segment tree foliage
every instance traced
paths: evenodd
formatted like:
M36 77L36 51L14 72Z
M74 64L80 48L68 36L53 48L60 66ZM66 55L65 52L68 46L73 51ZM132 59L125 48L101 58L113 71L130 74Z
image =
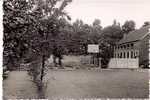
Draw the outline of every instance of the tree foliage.
M141 27L144 27L150 25L150 21L146 21L145 23L144 21L144 25Z
M21 57L22 59L23 54L25 51L27 47L27 41L24 36L27 30L28 24L29 23L28 16L26 16L27 6L28 6L26 1L24 0L8 0L4 0L3 6L4 10L4 16L3 20L4 30L4 39L3 37L4 43L4 64L8 65L9 64L17 64L18 61Z
M23 59L27 58L29 63L30 62L31 62L41 58L42 68L41 75L41 81L43 76L44 71L45 61L49 56L52 51L53 50L51 46L57 44L57 42L52 40L57 40L55 39L59 37L60 28L63 26L60 19L65 18L70 19L66 12L65 13L64 8L72 1L70 0L4 0L3 6L4 10L4 21L3 19L4 27L4 54L3 52L4 60L4 65L9 66L9 69L13 69L14 66L16 68L17 64L20 64ZM55 6L59 3L60 3L59 6Z
M125 22L123 26L120 26L115 19L113 24L104 28L102 28L100 19L95 19L91 25L85 23L79 19L72 23L69 22L70 18L65 11L65 7L73 0L4 0L3 6L4 10L4 16L3 20L4 28L4 54L3 52L4 60L4 64L11 66L17 66L22 60L26 59L26 61L30 62L34 61L38 58L44 59L42 63L44 64L45 61L54 50L54 46L62 47L63 51L63 54L86 54L88 44L100 44L102 51L105 51L102 56L109 58L111 54L104 56L108 51L113 52L109 49L112 46L122 38L124 34L129 32L135 29L135 22L131 20ZM148 24L146 22L144 26Z
M67 5L72 1L70 0L4 0L3 6L4 10L4 16L3 20L4 30L4 53L3 51L4 65L8 66L9 70L15 68L24 61L30 63L29 70L29 76L30 74L33 78L40 93L43 89L43 80L44 76L46 73L45 67L45 62L54 49L53 50L53 46L59 44L58 40L60 39L60 29L65 26L61 19L63 18L70 19L70 18L64 10ZM38 98L44 98L43 95Z
M99 42L101 50L102 50L101 55L102 59L102 63L103 65L107 65L109 61L109 60L113 55L113 49L114 51L113 47L119 40L123 38L123 33L119 24L117 25L118 24L113 24L113 25L106 27L102 30L102 34L100 39Z
M127 34L131 31L135 30L135 22L132 20L128 21L126 21L122 27L122 29L123 33Z

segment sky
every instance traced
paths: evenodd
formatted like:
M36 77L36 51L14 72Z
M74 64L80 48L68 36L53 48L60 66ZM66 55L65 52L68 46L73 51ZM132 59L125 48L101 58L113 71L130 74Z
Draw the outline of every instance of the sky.
M127 20L134 20L136 23L136 28L138 28L142 26L145 21L150 21L150 0L73 0L71 4L68 5L66 9L65 9L68 14L72 18L71 22L73 22L77 19L79 19L83 20L84 23L91 24L93 23L94 19L100 19L101 21L101 25L104 27L112 24L115 18L121 25Z

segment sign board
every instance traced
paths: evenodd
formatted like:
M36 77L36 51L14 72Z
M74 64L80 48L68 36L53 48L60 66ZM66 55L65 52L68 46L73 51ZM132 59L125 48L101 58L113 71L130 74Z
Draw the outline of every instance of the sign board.
M93 44L89 44L88 47L88 53L99 53L99 45Z

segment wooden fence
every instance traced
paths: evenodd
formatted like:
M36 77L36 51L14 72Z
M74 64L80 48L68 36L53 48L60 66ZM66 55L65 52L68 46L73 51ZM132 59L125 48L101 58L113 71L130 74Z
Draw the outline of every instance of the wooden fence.
M101 66L101 58L94 57L94 56L89 55L87 56L82 56L81 59L81 64L87 65L100 66Z

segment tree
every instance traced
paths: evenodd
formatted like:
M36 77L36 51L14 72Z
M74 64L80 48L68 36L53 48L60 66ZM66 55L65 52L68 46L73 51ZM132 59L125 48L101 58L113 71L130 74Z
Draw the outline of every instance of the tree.
M40 57L42 62L41 77L41 81L43 80L45 61L47 57L46 57L49 53L49 44L51 43L49 39L53 38L57 38L60 26L59 22L61 17L62 18L66 15L68 19L68 15L64 12L64 8L72 1L70 0L20 0L5 0L3 5L4 7L4 56L5 62L7 59L11 59L6 64L7 66L10 62L14 64L19 63L20 63L22 57L23 59L25 54L30 53L31 57L33 61L39 58ZM60 6L56 7L55 5L59 2L60 2ZM16 58L16 62L12 61ZM33 54L35 57L35 59L33 59ZM12 64L11 67L13 66Z
M4 45L4 53L3 51L4 62L3 64L7 66L8 66L9 69L14 69L11 67L17 66L20 61L20 60L23 56L23 55L27 49L27 42L25 38L25 34L27 30L28 24L32 20L28 20L28 16L26 14L28 3L27 4L26 0L14 0L10 1L8 0L4 0L3 6L4 12L3 22L4 28L4 39L3 37L4 42L3 47Z
M90 31L91 35L90 33L90 38L92 41L92 43L97 44L99 39L102 32L102 28L101 24L100 26L101 22L99 19L95 19L93 23L93 25L91 29L91 33Z
M39 20L40 24L40 26L44 26L42 27L40 27L39 30L40 32L38 33L42 33L42 40L41 45L42 51L41 49L42 53L42 61L41 78L40 78L42 82L43 78L45 65L46 55L48 55L48 53L46 53L49 47L49 36L51 36L50 40L51 39L53 39L53 42L51 42L53 46L56 45L57 47L57 41L55 40L58 40L58 33L60 32L59 30L61 26L60 22L60 18L64 17L65 14L67 17L68 18L67 14L64 12L64 8L72 1L70 0L51 0L53 1L45 0L41 2L40 0L39 0L37 4L38 4L37 9L38 7L37 11L38 10L42 13L41 16L41 20ZM61 5L58 7L54 6L59 2L61 2ZM54 49L51 50L54 51ZM52 6L49 6L50 5Z
M93 26L100 26L101 22L99 19L95 19L93 23Z
M65 23L67 24L63 30L62 32L61 30L62 35L61 37L66 41L65 43L63 42L64 43L66 48L67 48L67 51L70 55L71 53L76 54L86 54L87 52L87 45L90 44L95 43L93 44L98 44L98 40L99 40L102 29L101 25L100 24L100 20L94 20L96 21L92 23L94 24L92 25L85 24L82 20L77 19L73 24L71 24L67 22Z
M124 33L128 34L130 31L136 30L135 29L135 22L131 20L130 21L126 21L122 27L123 34Z
M109 61L113 54L113 47L123 36L123 35L120 25L114 24L113 25L105 27L102 31L101 38L100 36L99 43L100 47L102 51L100 55L101 55L102 59L102 63L103 65L107 65Z
M54 48L50 47L52 45L57 42L56 41L52 41L52 39L55 40L58 36L59 30L61 26L62 28L62 24L60 24L60 19L65 17L66 18L70 19L70 18L64 10L64 8L72 1L70 0L4 0L3 6L4 10L4 16L3 20L4 30L4 50L3 54L4 58L4 64L10 68L10 69L18 64L20 64L23 59L27 58L29 59L28 61L32 64L29 69L31 69L29 73L34 73L36 74L32 74L37 83L38 88L40 89L42 84L43 78L45 74L45 62L48 57ZM60 6L56 6L58 2L59 4L60 2ZM36 61L36 66L34 66Z
M104 38L107 43L108 41L108 43L113 45L114 44L120 40L122 37L123 39L123 34L120 26L118 25L114 25L106 27L102 30L102 38Z
M150 25L150 22L148 21L144 22L144 25L141 27L144 27Z

